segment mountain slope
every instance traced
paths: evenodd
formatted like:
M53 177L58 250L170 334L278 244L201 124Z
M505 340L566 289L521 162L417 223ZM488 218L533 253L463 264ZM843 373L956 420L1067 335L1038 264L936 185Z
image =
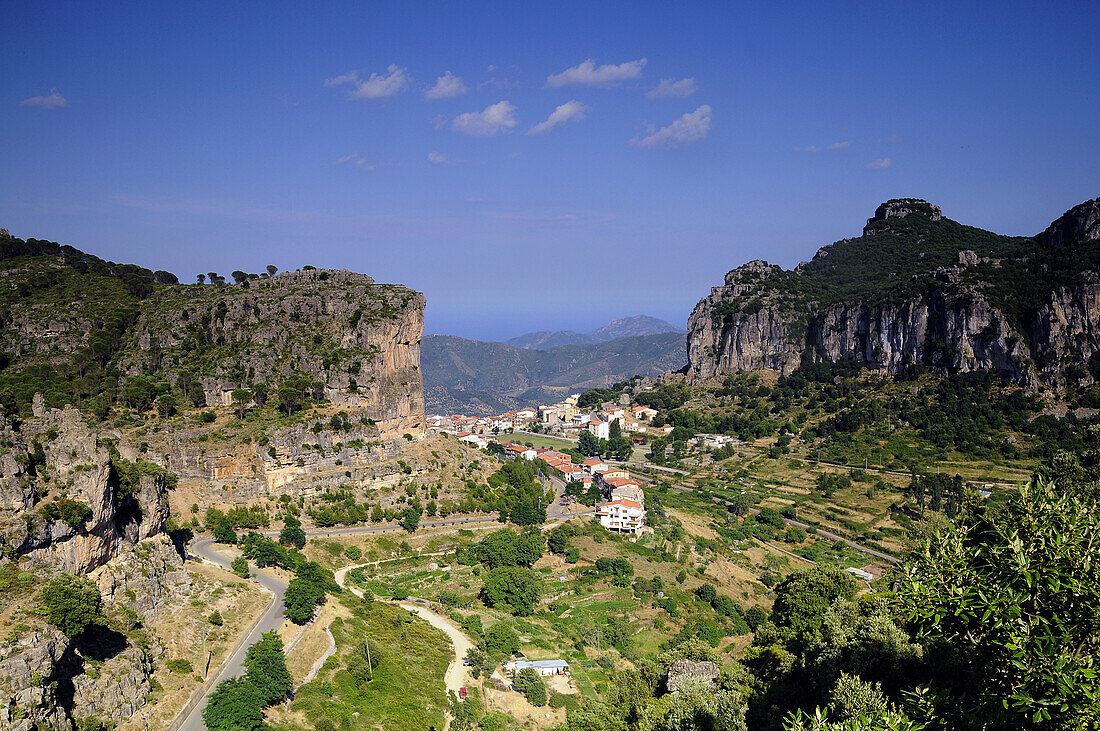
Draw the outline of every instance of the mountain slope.
M626 379L634 375L653 376L682 367L685 361L682 335L675 333L658 334L623 338L597 344L571 345L542 350L518 348L504 344L469 340L452 336L433 335L425 337L422 344L421 358L428 409L435 412L499 413L523 405L556 400L569 393Z
M691 313L688 330L689 375L695 380L745 370L767 368L790 374L807 354L834 361L851 356L867 367L894 375L909 366L923 366L949 373L991 369L1007 380L1023 385L1091 381L1100 371L1100 282L1100 198L1074 207L1037 237L1007 237L944 219L939 208L918 199L897 199L881 204L860 237L840 241L820 249L812 260L790 271L756 260L727 273L724 285L713 289Z
M566 345L591 344L610 341L619 338L667 333L684 333L682 328L657 318L642 315L612 320L606 325L586 333L578 333L570 330L556 331L541 331L528 333L509 340L504 343L517 348L544 350Z

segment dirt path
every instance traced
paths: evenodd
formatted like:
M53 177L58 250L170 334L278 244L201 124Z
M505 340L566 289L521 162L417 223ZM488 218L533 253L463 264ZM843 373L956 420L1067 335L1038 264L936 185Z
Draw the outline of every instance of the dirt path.
M458 698L459 689L466 685L467 672L463 660L471 649L475 646L473 641L466 635L448 618L423 605L400 601L399 606L424 619L430 624L445 633L451 641L454 647L454 656L445 674L445 682L447 690L453 692Z
M336 653L337 649L336 643L331 631L331 621L323 628L326 634L329 642L328 646L324 653L319 657L303 680L299 685L299 687L314 680L327 659Z

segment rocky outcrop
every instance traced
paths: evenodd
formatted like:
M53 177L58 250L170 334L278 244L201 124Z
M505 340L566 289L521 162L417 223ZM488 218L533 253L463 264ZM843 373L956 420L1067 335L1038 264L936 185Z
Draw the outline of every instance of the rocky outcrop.
M885 224L892 219L900 219L912 215L920 216L932 222L942 220L943 216L941 208L920 199L908 198L904 199L893 199L882 204L876 209L874 216L868 219L864 231L864 235L870 235L886 228Z
M296 377L309 384L316 396L357 409L377 423L384 434L421 430L424 411L423 387L419 364L425 300L421 294L398 285L376 284L371 277L347 271L310 269L230 286L178 286L146 300L134 329L136 348L123 354L122 367L133 374L164 366L166 361L195 362L193 350L196 346L210 353L212 365L190 371L200 384L206 405L231 405L233 390L264 383L274 398L278 387ZM180 373L188 368L169 369L169 378L179 384Z
M152 618L174 599L178 600L190 596L191 582L190 575L183 568L183 559L166 535L160 534L130 546L125 546L120 554L91 574L92 579L96 581L104 600L126 607L147 620Z
M58 629L46 626L6 638L0 645L0 693L9 699L0 712L0 726L17 731L34 731L38 729L71 729L67 713L59 701L57 684L45 681L56 676L56 670L69 650L69 640Z
M0 692L10 699L0 710L0 728L71 730L73 721L93 718L103 722L123 722L147 702L154 668L154 658L162 649L148 643L155 641L145 632L127 634L102 626L93 626L78 638L69 638L50 625L13 631L0 645ZM146 621L172 601L183 601L190 593L190 577L182 568L182 560L164 534L125 548L122 553L92 573L112 614L124 606Z
M1048 247L1070 246L1100 240L1100 198L1082 203L1076 206L1054 222L1043 232L1036 237L1041 245Z
M0 439L11 445L0 459L0 545L9 555L24 556L34 565L46 566L81 576L104 564L128 547L163 531L168 515L167 486L164 474L142 475L131 485L124 485L114 465L106 436L93 431L74 408L41 411L41 415L21 422L17 431L6 420ZM78 512L69 514L59 509L62 505Z
M1078 269L1063 277L1037 253L1018 258L1032 268L1015 273L1002 270L1002 259L964 249L951 253L954 265L931 268L895 290L900 294L862 298L858 295L830 296L831 281L850 276L851 263L830 264L835 247L824 247L810 264L789 272L757 260L727 273L725 284L700 301L689 318L687 344L690 377L696 380L747 370L768 369L790 374L807 357L835 360L853 356L867 367L893 375L909 365L921 365L948 372L991 370L1010 382L1026 386L1064 382L1064 369L1071 364L1082 366L1100 349L1100 275ZM860 239L838 242L850 258L855 247L866 246L866 257L875 257L885 241L896 248L910 247L909 257L924 257L921 248L943 218L939 208L913 198L881 204L865 230L866 244ZM1100 239L1100 199L1075 207L1030 242L1032 249L1090 246ZM893 222L915 216L925 220L909 240L893 234ZM1034 282L1051 281L1050 289L1025 302L1013 289L1013 276L1021 282L1017 288L1035 292ZM1075 378L1092 378L1083 367ZM1065 280L1076 281L1068 286L1056 286Z
M175 386L174 397L198 406L231 405L233 390L261 385L257 399L277 398L279 389L288 386L314 397L360 410L377 423L384 434L415 432L423 429L424 400L419 358L425 302L423 295L403 286L377 283L369 276L342 270L307 269L258 278L243 277L238 284L179 285L171 275L102 261L73 249L43 242L8 239L0 253L0 351L5 365L17 370L35 367L102 377L104 368L117 369L122 392L133 381L139 392L160 381ZM107 399L85 390L74 403L107 405ZM46 393L52 406L64 404L65 393ZM140 397L131 401L146 410L152 404ZM17 399L10 407L23 412L27 406Z

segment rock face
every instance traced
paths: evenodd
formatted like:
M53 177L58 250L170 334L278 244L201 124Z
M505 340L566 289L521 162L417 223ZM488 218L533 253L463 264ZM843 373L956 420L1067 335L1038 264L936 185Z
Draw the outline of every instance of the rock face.
M1100 247L1100 199L1078 205L1033 239L1002 237L945 220L939 208L914 198L885 202L868 221L862 238L845 240L819 251L814 260L790 271L756 260L726 274L726 282L700 301L689 318L687 344L690 377L699 380L744 370L771 369L787 375L807 357L835 360L853 356L867 367L893 374L912 364L949 372L991 370L1012 383L1028 386L1094 378L1098 363L1089 361L1100 349L1100 278L1087 264Z
M22 422L16 432L5 419L0 441L11 445L0 458L0 546L11 555L27 557L33 564L45 565L80 576L108 562L125 548L162 532L169 514L166 479L163 474L142 475L134 485L124 485L112 461L111 452L101 438L87 426L78 410L70 408L48 411ZM68 521L56 515L55 507L73 505L86 512L83 521Z
M140 393L159 381L175 388L174 397L198 406L230 405L234 389L257 389L258 398L277 398L280 388L288 387L362 411L377 423L383 434L414 432L423 429L424 400L419 358L425 300L421 294L402 286L376 283L371 277L342 270L309 269L250 279L243 272L238 284L179 285L171 274L106 262L69 247L33 240L0 240L0 368L24 376L13 381L36 382L52 407L69 402L96 409L97 390L121 391L124 405L151 406ZM27 413L26 387L0 396L9 411Z
M134 634L145 642L104 627L94 627L79 638L68 638L52 626L42 625L17 631L0 643L0 692L11 700L0 708L0 728L30 731L37 729L71 730L73 722L88 718L122 723L147 702L154 668L154 658L160 651L145 632ZM156 614L172 598L181 599L189 592L190 578L182 569L182 559L163 534L123 549L123 553L92 573L108 605L121 605L148 619Z

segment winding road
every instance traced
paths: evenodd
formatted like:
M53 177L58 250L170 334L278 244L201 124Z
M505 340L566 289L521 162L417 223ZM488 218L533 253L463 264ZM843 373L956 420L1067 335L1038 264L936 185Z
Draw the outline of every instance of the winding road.
M202 719L202 712L212 691L224 680L237 677L244 673L244 661L248 648L260 639L262 633L280 628L285 620L283 600L287 584L272 576L253 568L252 577L263 589L272 595L272 601L246 634L238 640L230 655L201 687L203 695L192 699L169 726L167 731L206 731L206 726ZM462 684L463 672L462 661L473 642L453 626L448 619L425 607L411 605L403 607L419 614L425 619L445 632L455 645L456 654L447 672L448 689L457 693ZM191 545L190 554L227 570L231 570L231 562L215 550L216 542L212 539L201 539ZM317 537L382 532L389 530L402 530L397 524L336 529L311 530L306 532L307 537ZM449 526L498 521L495 516L444 519L422 522L420 527ZM335 573L337 581L343 588L347 571L370 563L344 567ZM362 597L362 592L351 586L352 593Z
M286 588L286 584L268 574L253 570L253 579L273 595L273 599L249 632L239 640L228 658L204 686L206 692L197 703L190 704L169 728L172 731L205 731L207 727L201 718L210 693L223 680L240 676L244 671L243 664L248 647L258 641L263 633L280 627L284 620L283 598ZM214 550L215 540L202 538L191 546L191 552L202 559L231 571L230 562Z

